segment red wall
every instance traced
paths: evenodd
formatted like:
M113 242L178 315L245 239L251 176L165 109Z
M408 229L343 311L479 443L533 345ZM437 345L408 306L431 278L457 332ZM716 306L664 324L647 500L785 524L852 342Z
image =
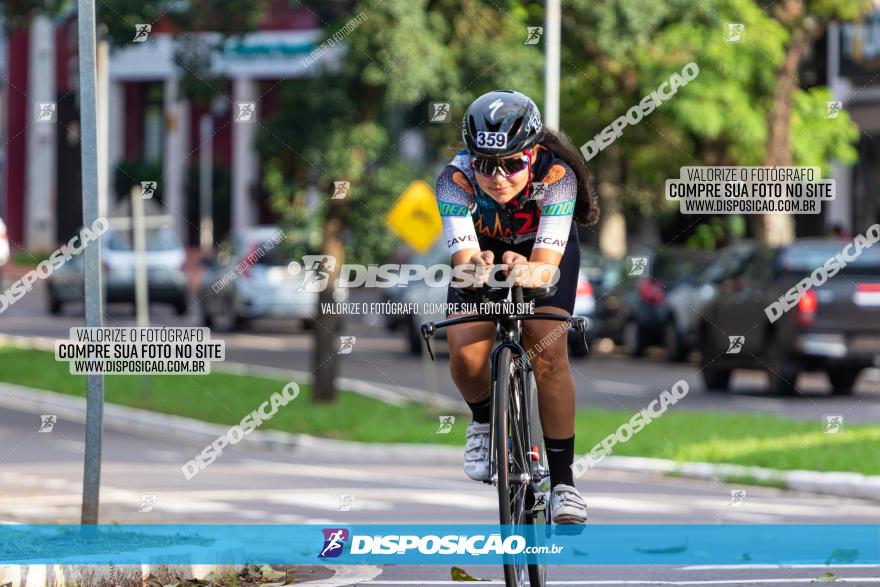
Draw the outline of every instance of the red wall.
M18 248L23 247L24 237L24 224L27 139L26 129L34 114L27 92L28 84L29 32L25 30L11 33L8 38L7 53L8 58L7 65L8 77L6 81L5 93L7 100L7 129L5 189L6 195L6 221L11 246Z

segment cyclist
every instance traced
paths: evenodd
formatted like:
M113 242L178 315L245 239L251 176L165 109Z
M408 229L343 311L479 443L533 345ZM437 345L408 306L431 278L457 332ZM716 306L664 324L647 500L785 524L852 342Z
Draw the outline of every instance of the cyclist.
M587 225L597 222L598 207L589 185L589 176L582 156L563 134L542 128L539 110L531 99L516 91L500 90L482 95L469 106L463 121L462 135L466 148L458 152L437 178L436 195L453 267L466 264L488 268L499 262L503 275L509 275L515 265L528 264L533 268L546 263L559 267L559 277L554 295L535 301L535 311L571 315L575 301L580 260L576 224ZM568 362L567 332L552 332L560 323L533 321L524 324L523 346L534 355L533 366L538 389L538 400L551 480L551 521L555 523L586 523L586 505L573 483L575 389ZM474 415L468 428L464 457L464 471L472 480L488 480L491 395L488 361L495 333L491 323L453 325L448 331L451 376ZM462 288L450 285L446 301L460 305ZM517 282L528 287L541 286L516 272ZM463 315L453 311L448 317Z

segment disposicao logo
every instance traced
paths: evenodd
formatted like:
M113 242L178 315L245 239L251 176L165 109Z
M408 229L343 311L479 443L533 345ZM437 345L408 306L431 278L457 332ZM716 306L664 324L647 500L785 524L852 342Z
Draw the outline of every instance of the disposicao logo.
M322 530L324 537L323 547L319 555L320 558L335 558L340 556L344 549L344 545L349 537L349 530L342 528L326 528Z

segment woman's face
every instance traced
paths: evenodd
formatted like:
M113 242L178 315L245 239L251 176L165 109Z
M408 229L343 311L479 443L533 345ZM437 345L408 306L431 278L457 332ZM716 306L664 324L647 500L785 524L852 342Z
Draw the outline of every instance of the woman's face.
M476 170L475 173L476 180L480 188L494 200L501 204L505 204L511 200L514 196L524 189L529 179L528 165L524 167L521 171L507 177L501 166L496 166L494 175L490 177L483 174ZM504 159L521 159L528 153L520 152L503 158Z

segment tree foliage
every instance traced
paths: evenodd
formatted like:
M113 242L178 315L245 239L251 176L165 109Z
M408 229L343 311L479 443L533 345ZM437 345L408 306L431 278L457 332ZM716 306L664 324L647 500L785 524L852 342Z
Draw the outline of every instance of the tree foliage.
M449 159L460 141L460 119L468 103L477 96L496 87L511 87L535 94L540 82L541 49L524 45L527 13L512 2L505 6L477 0L435 2L404 0L363 0L324 30L328 39L361 12L367 17L345 40L345 58L335 67L325 67L306 79L282 83L279 112L267 124L259 144L268 168L266 187L274 196L275 208L312 238L320 229L335 181L349 181L351 186L346 200L347 212L346 252L353 262L380 262L399 243L384 225L383 216L412 179L421 178L433 183L434 161L423 164L402 159L399 147L405 131L414 128L423 131L432 159ZM451 123L428 123L428 103L433 101L451 102ZM298 204L312 201L314 208L299 210ZM311 187L317 186L317 200L308 197Z
M564 16L563 127L583 144L691 60L699 65L700 75L637 125L627 127L616 143L625 154L623 196L627 208L637 216L653 216L669 204L663 200L663 179L677 177L681 165L759 165L767 157L768 121L778 70L782 63L791 32L787 26L752 0L711 0L697 3L681 0L653 3L636 0L599 1L575 0ZM852 144L859 132L845 113L832 120L825 120L825 101L831 98L826 88L796 89L790 134L795 164L827 166L830 161L850 163L856 158ZM817 14L849 18L859 13L858 0L814 3ZM740 41L727 41L728 23L745 25ZM601 153L591 163L599 168L606 164Z

